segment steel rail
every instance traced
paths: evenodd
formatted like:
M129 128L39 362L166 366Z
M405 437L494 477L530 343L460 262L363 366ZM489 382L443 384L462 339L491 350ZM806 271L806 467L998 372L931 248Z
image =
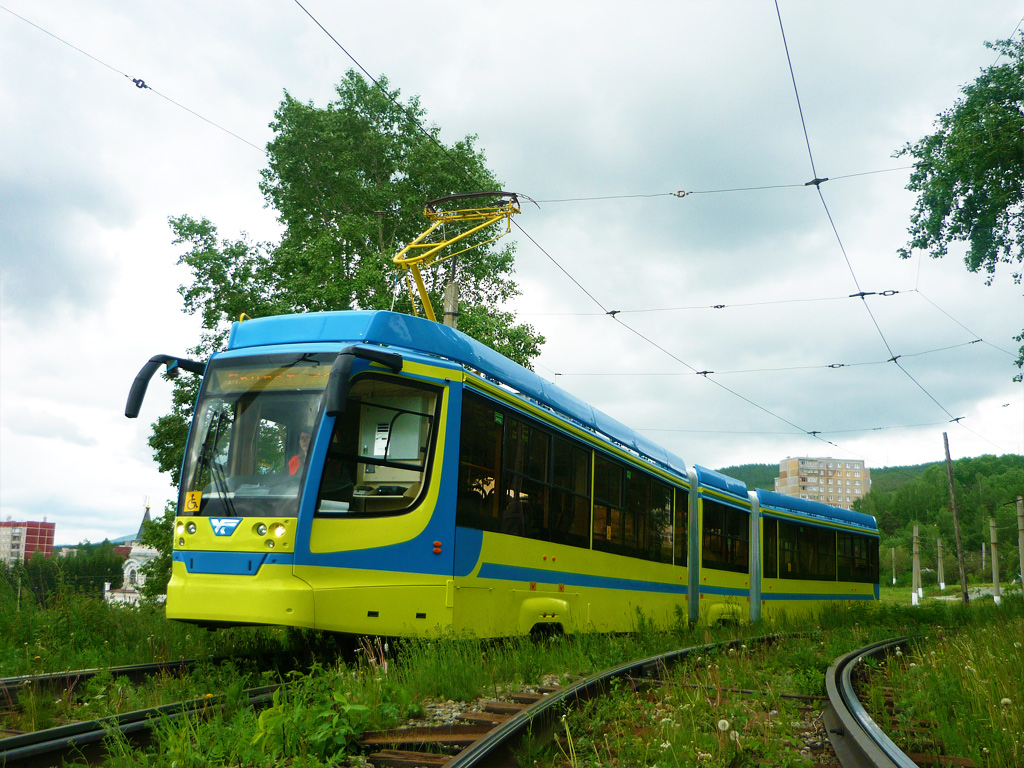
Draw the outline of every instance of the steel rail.
M173 661L146 663L105 668L94 668L0 678L0 703L13 700L18 691L37 687L50 690L61 687L66 689L104 673L109 673L112 678L125 677L136 683L157 673L175 669L190 670L200 663L197 659L182 659Z
M552 730L555 721L563 711L591 698L605 694L611 688L613 680L652 680L661 677L668 667L691 655L738 647L744 644L768 643L780 639L779 634L753 638L747 638L677 650L606 669L558 691L524 709L457 754L446 764L445 768L489 768L514 764L514 751L527 736L542 737Z
M864 659L887 655L897 646L907 644L908 637L901 637L871 644L836 659L826 674L826 686L829 703L824 713L824 720L830 740L843 768L917 768L916 764L880 729L861 704L853 686L852 675Z
M96 750L113 731L128 737L144 738L157 723L192 715L223 704L223 696L201 698L123 714L86 722L72 724L51 729L0 739L0 768L60 765L83 754L87 749ZM270 704L274 693L280 686L274 685L244 690L250 706L265 706Z

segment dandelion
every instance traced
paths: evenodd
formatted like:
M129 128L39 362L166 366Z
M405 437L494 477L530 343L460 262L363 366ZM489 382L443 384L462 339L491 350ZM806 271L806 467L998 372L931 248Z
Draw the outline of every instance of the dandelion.
M909 665L910 668L916 668L916 663L912 662Z
M740 743L739 734L737 730L733 730L729 732L729 739L737 744L738 747L741 747Z
M660 720L660 723L664 724L668 724L673 722L672 718L670 717L665 717ZM1008 704L1008 700L1006 700L1007 702Z
M1000 703L1003 707L1007 707L1011 705L1012 703L1010 698L1006 697L1005 697L1003 698L1002 698Z
M748 648L749 647L745 644L744 644L742 645L741 646L741 651L746 651Z
M719 730L724 733L730 729L730 724L728 720L724 719L719 719L717 726Z
M671 743L669 741L665 741L660 744L661 749L668 749L671 747Z

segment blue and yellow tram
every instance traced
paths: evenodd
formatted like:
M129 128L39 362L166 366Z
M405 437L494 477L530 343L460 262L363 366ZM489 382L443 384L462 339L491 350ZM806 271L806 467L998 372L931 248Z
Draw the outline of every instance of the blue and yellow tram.
M137 377L125 414L137 415L149 378L162 363L204 374L183 466L166 609L169 618L209 625L272 624L376 635L423 635L451 629L487 636L516 635L538 630L615 631L631 629L639 613L663 626L681 615L693 622L760 619L763 614L809 612L825 602L878 599L878 534L873 517L763 491L751 492L739 481L685 462L635 432L465 335L428 320L387 312L336 312L255 319L234 324L227 348L205 364L159 355Z

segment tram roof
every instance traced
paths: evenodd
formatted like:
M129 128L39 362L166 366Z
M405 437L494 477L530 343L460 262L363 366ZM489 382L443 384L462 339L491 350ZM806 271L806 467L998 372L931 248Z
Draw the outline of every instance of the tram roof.
M695 468L698 476L698 480L701 485L713 487L728 494L732 495L744 501L748 501L748 490L745 484L741 481L700 465L696 465Z
M233 324L228 344L228 350L277 345L311 343L364 343L404 349L452 361L470 368L517 391L521 394L658 463L685 476L687 471L685 462L664 448L529 370L457 330L423 318L386 311L341 311L278 316L254 319Z
M757 494L762 511L778 511L795 513L809 517L814 517L842 523L872 531L877 531L876 519L871 515L835 507L819 502L790 496L771 491L757 489Z

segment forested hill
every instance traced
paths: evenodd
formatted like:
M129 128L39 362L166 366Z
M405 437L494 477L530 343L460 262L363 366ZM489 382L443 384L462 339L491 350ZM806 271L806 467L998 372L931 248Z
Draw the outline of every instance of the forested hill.
M988 519L995 516L1000 537L1016 538L1016 497L1024 494L1024 456L1008 454L998 457L991 455L961 459L954 462L953 471L957 503L965 547L980 549L981 543L989 538ZM853 505L855 509L875 516L882 531L891 535L917 523L937 526L940 536L951 541L953 532L947 473L944 463L872 470L872 491Z
M745 483L749 489L755 489L774 490L774 482L779 473L779 464L743 464L715 470Z
M915 523L936 526L939 534L951 541L953 535L949 504L948 481L944 461L918 465L871 468L871 492L853 505L854 509L873 515L885 533L892 535ZM981 542L988 540L988 518L994 516L1001 534L1014 536L1016 529L1016 496L1024 494L1024 456L1008 454L999 457L988 455L957 460L954 464L954 477L965 547L980 548ZM716 471L745 482L749 488L774 489L774 480L778 474L778 464L747 464L723 468Z

